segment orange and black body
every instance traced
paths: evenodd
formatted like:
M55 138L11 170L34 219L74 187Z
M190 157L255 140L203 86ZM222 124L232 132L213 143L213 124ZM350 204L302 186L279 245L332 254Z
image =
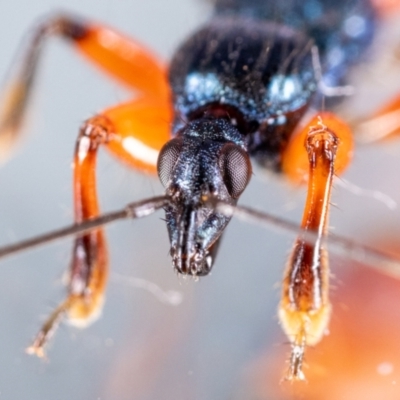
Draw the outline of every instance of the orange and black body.
M221 236L231 217L203 200L211 198L234 206L249 182L252 173L251 158L260 166L282 174L296 182L308 182L308 195L301 227L305 231L316 231L318 238L312 245L301 236L297 239L286 268L279 317L293 347L289 377L301 379L304 347L318 342L325 332L330 314L328 291L328 257L321 243L327 231L330 191L334 174L340 173L352 158L352 135L345 123L332 114L318 111L327 87L335 89L346 83L347 68L362 58L374 35L376 21L374 7L366 0L342 0L334 3L329 0L285 0L280 2L257 0L216 0L214 17L179 47L168 67L137 42L105 26L68 16L58 16L44 21L35 32L29 51L6 89L0 130L10 135L20 130L43 40L56 34L66 39L91 62L139 94L131 100L105 110L84 123L78 136L74 158L74 195L75 221L79 223L100 215L96 187L96 162L98 148L103 146L119 159L140 171L157 173L166 190L165 197L155 208L165 208L173 266L180 274L203 276L210 273ZM72 257L67 299L53 313L29 350L39 356L58 319L63 315L80 324L92 319L101 309L108 270L107 246L103 230L98 228L76 239Z

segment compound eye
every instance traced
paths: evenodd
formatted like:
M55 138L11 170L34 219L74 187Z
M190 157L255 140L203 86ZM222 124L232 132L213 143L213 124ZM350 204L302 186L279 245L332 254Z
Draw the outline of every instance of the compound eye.
M231 197L237 199L243 192L250 180L252 172L252 168L248 154L240 147L233 143L229 143L224 145L221 151L219 161L219 165L225 185Z
M160 152L158 157L157 168L158 174L162 185L166 188L171 178L171 176L182 149L182 139L172 139L164 145Z

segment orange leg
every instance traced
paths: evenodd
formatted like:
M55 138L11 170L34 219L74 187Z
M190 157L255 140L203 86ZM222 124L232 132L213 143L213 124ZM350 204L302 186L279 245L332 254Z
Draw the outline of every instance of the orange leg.
M26 111L36 74L38 63L44 43L50 36L59 36L70 42L74 48L84 55L88 60L125 85L149 97L153 97L161 101L169 101L169 88L166 76L166 68L148 51L137 42L111 29L92 22L86 22L79 18L61 15L46 20L37 26L19 60L19 64L12 66L10 76L0 98L0 157L5 157L9 155L9 151L22 128Z
M343 124L331 114L325 114L326 118L319 116L310 122L307 127L292 139L283 155L283 163L284 171L288 174L293 173L292 178L303 179L304 157L308 154L309 173L308 178L308 193L301 228L305 231L315 231L319 238L313 243L308 243L301 234L297 239L289 259L284 276L282 298L279 308L279 316L282 326L292 345L292 352L287 379L291 380L295 379L304 380L302 366L305 346L312 346L319 342L326 331L330 316L331 308L329 300L329 272L327 251L322 247L322 239L327 232L327 228L330 198L333 176L336 171L344 168L344 164L348 163L351 144L351 137L348 130L344 129L337 132L330 129L334 126L339 127ZM308 153L303 148L304 143ZM345 142L350 140L350 144Z
M357 136L360 141L364 143L377 142L383 140L388 140L399 137L400 133L400 94L387 103L369 118L355 123L355 129L357 132Z
M0 102L0 142L7 143L18 134L21 129L33 84L41 50L46 39L50 36L59 36L67 40L89 60L122 83L139 92L139 96L136 100L108 109L101 114L88 120L82 127L77 141L74 158L74 197L75 221L79 223L98 216L100 212L97 198L95 169L98 148L104 146L118 158L131 166L147 172L155 172L158 152L168 139L170 122L172 118L169 100L169 90L165 69L153 55L133 40L129 39L109 28L68 16L58 16L46 20L37 27L19 64L13 68L13 76L9 79ZM106 240L102 229L98 229L75 239L69 276L67 298L50 316L41 329L28 352L40 356L44 356L44 347L62 317L65 316L76 325L85 325L100 313L108 274L108 261Z
M85 122L80 131L76 145L74 159L74 197L75 221L79 223L85 220L96 217L100 214L96 188L96 165L97 153L100 146L104 146L110 151L131 165L152 171L156 171L157 154L169 137L169 122L171 118L168 107L151 99L142 98L135 101L123 104L109 109ZM108 259L106 242L103 229L97 229L75 239L69 276L67 298L50 316L27 351L40 357L44 356L44 347L62 317L66 316L71 323L78 326L85 326L99 315L102 307L108 272ZM156 132L157 136L151 134Z

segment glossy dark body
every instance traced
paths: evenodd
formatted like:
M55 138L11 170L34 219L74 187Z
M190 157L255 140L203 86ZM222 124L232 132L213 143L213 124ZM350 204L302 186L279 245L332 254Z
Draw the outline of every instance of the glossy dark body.
M231 120L246 138L249 152L261 161L277 168L279 163L279 154L287 140L287 135L301 118L317 88L317 83L312 66L311 50L313 41L287 27L246 18L237 17L217 18L190 38L177 53L172 62L170 77L175 96L176 122L177 127L185 120L191 120L206 115L212 116L217 108L220 115Z
M214 0L216 15L223 16L237 15L254 19L271 21L291 27L302 32L314 40L319 49L325 81L328 85L337 85L343 83L349 66L359 61L366 49L372 41L375 32L377 20L374 10L369 0L286 0Z
M375 25L373 10L368 0L342 0L338 2L309 0L300 2L296 0L274 1L248 0L216 0L216 14L212 21L197 32L182 45L173 58L170 71L170 80L173 91L176 116L175 131L182 127L184 123L205 115L212 115L217 104L220 116L224 108L237 125L241 133L245 134L249 152L260 164L279 172L280 156L292 131L307 108L318 101L318 97L314 95L318 84L312 60L311 47L315 44L318 49L325 85L333 86L345 83L345 74L349 66L359 60L372 39Z
M239 197L227 189L235 177L242 179L246 172L246 160L236 167L233 162L221 163L224 144L231 143L238 147L231 158L235 158L243 150L263 167L280 172L281 156L291 135L302 116L311 106L318 106L319 77L328 85L343 84L348 66L358 61L372 40L375 23L372 8L367 0L304 0L267 1L263 0L215 0L215 15L210 22L191 36L177 51L172 60L169 74L175 113L173 136L179 139L179 157L174 150L163 161L164 169L159 172L170 196L176 199L166 211L174 267L180 272L203 276L211 270L212 262L211 251L229 220L226 216L200 206L201 196L210 194L234 205ZM316 48L321 68L322 76L316 73Z

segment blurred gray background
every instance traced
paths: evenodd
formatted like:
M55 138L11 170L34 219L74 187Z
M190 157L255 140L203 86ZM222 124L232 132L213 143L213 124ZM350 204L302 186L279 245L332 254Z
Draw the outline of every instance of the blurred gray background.
M169 246L166 229L159 213L144 220L123 222L107 228L111 261L111 273L103 316L85 331L62 324L49 348L47 362L25 355L24 350L47 314L63 297L62 275L70 260L71 240L65 240L0 262L0 397L4 399L112 400L137 399L247 399L247 375L253 360L277 346L289 347L279 329L276 312L279 296L279 281L293 238L267 228L233 220L225 234L217 262L211 276L196 282L178 279L172 271L168 254ZM82 121L103 108L128 98L129 94L99 73L59 40L55 39L48 43L40 70L28 129L13 158L0 168L0 242L4 244L68 224L72 221L71 163L75 140ZM168 60L181 40L209 17L211 9L199 0L115 0L14 0L0 2L0 77L5 77L21 40L38 17L54 11L67 10L104 22L138 39ZM337 187L333 198L334 206L331 224L337 232L368 243L380 229L399 232L399 211L391 210L367 196L357 196ZM102 153L98 168L102 210L108 211L134 200L161 193L162 189L157 180L126 169L107 154ZM345 178L366 189L378 190L399 200L399 146L389 145L380 149L366 148L356 153L355 161ZM257 169L251 184L240 202L300 222L305 189L296 190ZM184 298L179 306L165 305L148 291L138 288L136 279L146 280L166 290L178 291ZM385 89L385 82L374 85L379 93ZM332 264L346 265L342 260Z

